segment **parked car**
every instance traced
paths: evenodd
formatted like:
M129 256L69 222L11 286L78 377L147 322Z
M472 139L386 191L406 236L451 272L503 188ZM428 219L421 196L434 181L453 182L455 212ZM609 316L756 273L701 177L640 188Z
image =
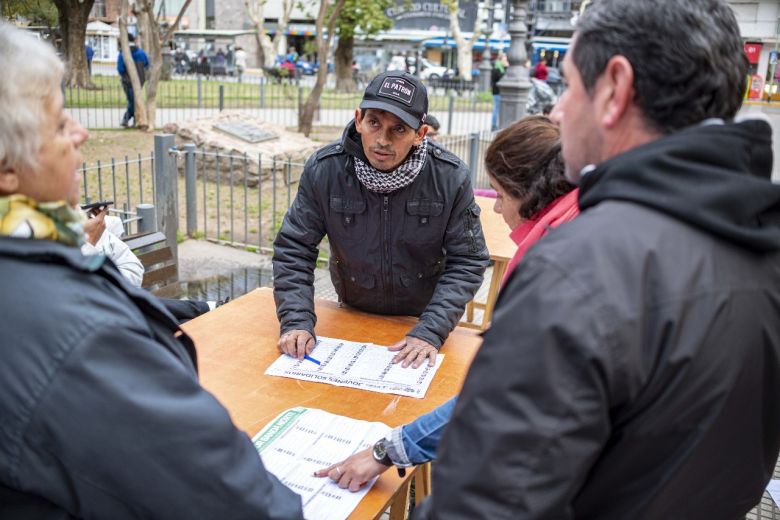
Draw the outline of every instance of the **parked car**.
M319 68L318 64L299 58L295 63L295 68L300 71L304 75L312 75L316 74Z
M454 75L454 71L444 66L434 64L425 58L421 58L421 71L419 75L421 79L425 80L430 79L437 79L447 77ZM390 71L397 70L408 70L411 74L416 74L416 57L406 57L398 55L392 57L390 62L386 70Z
M421 62L422 66L420 76L422 80L441 78L451 76L455 73L453 70L443 66L434 64L425 58L421 58Z

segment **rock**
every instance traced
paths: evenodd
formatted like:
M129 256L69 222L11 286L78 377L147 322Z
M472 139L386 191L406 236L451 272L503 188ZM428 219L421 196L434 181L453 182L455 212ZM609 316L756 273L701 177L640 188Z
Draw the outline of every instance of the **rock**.
M162 130L176 135L177 148L182 149L184 144L194 143L198 150L196 157L196 172L205 171L208 179L243 184L245 175L248 187L256 187L261 179L266 182L272 175L284 176L286 164L302 165L322 144L307 138L301 134L289 131L284 127L267 122L263 118L238 112L224 111L217 116L168 124ZM216 124L234 122L253 125L259 129L276 134L278 138L259 142L251 143L215 128ZM180 175L184 172L184 160L178 161Z

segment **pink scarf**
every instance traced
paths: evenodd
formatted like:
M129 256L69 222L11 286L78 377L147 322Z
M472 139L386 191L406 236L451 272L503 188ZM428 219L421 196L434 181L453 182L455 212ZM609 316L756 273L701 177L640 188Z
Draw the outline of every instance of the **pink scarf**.
M518 249L508 264L507 268L502 281L502 286L528 250L551 229L570 221L580 213L577 204L578 188L566 194L551 202L535 219L526 220L512 231L510 238L518 245Z

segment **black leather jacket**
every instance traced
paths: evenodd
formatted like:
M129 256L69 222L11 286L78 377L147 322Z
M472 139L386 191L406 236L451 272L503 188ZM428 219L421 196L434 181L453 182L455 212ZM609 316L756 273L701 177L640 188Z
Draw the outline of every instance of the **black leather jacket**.
M340 300L353 307L369 312L388 315L420 315L420 321L409 334L439 348L462 315L465 306L479 287L489 260L467 167L453 154L429 142L428 158L418 178L409 186L388 194L378 194L365 189L354 173L354 157L365 159L359 137L352 122L346 129L341 141L322 148L307 161L296 197L285 218L274 244L274 294L282 333L295 329L313 331L316 321L313 305L313 279L318 246L324 235L328 236L331 251L330 273Z

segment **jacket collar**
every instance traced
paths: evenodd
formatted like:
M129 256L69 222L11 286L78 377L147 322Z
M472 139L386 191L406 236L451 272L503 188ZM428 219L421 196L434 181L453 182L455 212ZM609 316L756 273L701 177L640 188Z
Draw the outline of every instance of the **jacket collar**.
M626 152L600 164L581 180L579 204L582 211L607 200L628 201L648 207L740 246L758 252L780 251L780 185L771 183L772 159L771 128L764 120L748 120L743 122L718 125L699 125L687 128Z
M83 255L78 247L65 245L51 240L43 240L6 237L0 237L0 255L33 261L46 259L48 261L54 260L59 263L64 263L77 270L87 272L95 272L99 270L106 260L104 255L95 255L87 256Z

